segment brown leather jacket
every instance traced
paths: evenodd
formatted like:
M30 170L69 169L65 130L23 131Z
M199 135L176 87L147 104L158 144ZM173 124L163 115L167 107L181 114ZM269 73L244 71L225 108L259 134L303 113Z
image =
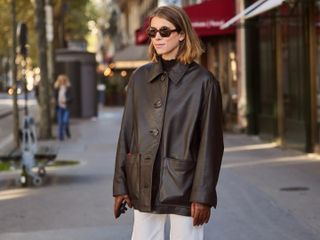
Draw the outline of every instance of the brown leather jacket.
M216 207L217 203L216 187L218 180L224 148L222 126L222 112L221 95L219 83L211 73L197 63L185 64L178 62L168 73L163 71L161 62L143 65L133 73L129 82L127 96L117 148L115 170L113 185L113 196L129 194L135 209L146 212L152 211L152 182L153 171L160 171L159 198L161 204L176 207L174 213L185 215L189 215L191 202L197 202ZM161 138L163 157L160 169L154 169L156 156L160 143Z

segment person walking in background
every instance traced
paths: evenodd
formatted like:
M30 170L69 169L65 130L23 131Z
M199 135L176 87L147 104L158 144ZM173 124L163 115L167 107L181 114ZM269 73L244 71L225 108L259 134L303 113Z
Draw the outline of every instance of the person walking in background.
M132 75L129 82L126 102L122 120L117 149L113 184L114 208L115 218L119 216L125 202L134 209L134 219L132 240L163 240L166 216L170 218L170 240L204 240L203 224L208 223L212 207L216 208L217 202L216 187L218 180L224 148L222 125L222 103L219 83L210 72L198 64L194 60L199 58L202 52L202 47L187 15L181 8L173 6L164 6L156 9L151 16L147 33L150 37L149 54L152 62L137 69Z
M69 124L69 118L70 114L69 107L72 100L71 89L71 85L68 76L64 75L65 74L60 74L57 78L57 79L54 85L55 92L56 112L58 127L58 134L59 140L63 141L64 139L64 135L65 133L68 138L71 138L71 136Z

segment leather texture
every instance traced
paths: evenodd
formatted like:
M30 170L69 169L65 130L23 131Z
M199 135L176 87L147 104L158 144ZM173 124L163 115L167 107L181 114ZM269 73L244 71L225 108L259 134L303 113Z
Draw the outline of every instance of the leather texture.
M154 63L150 63L139 68L132 74L129 82L126 102L122 120L117 149L113 188L113 196L128 194L132 201L134 208L146 212L152 211L152 197L153 171L160 171L160 181L153 184L159 184L159 200L163 208L167 205L171 213L190 215L190 208L191 202L197 202L216 207L217 203L216 187L218 180L224 148L223 142L221 93L219 83L210 72L195 62L188 64L178 63L173 66L169 72L165 72L162 67L161 61ZM160 145L163 158L159 169L155 168L155 161Z

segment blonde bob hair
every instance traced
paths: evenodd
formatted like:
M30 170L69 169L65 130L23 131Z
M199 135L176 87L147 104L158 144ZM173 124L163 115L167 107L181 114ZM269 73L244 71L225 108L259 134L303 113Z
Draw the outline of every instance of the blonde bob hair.
M175 6L161 6L163 7L156 8L150 16L149 21L149 27L153 17L157 17L165 19L170 22L175 26L179 33L185 33L185 38L180 43L179 50L177 56L177 60L185 64L190 63L194 60L200 57L203 52L204 52L199 39L197 35L192 27L191 22L188 16L183 9ZM158 55L157 55L156 51L153 46L152 42L150 42L148 51L149 57L152 62L157 62Z
M59 74L61 75L58 75L57 79L54 84L54 88L57 89L61 87L62 86L70 87L71 85L70 81L67 75L63 74Z

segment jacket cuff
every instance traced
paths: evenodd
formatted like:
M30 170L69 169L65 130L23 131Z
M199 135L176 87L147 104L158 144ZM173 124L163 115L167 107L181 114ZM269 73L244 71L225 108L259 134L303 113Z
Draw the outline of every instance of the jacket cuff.
M216 208L217 204L217 197L216 190L212 190L214 191L192 191L190 199L190 202L194 202L206 204L211 206L215 208Z
M125 186L122 184L117 184L119 185L114 185L113 188L113 196L126 195L128 195L128 192L126 186Z

